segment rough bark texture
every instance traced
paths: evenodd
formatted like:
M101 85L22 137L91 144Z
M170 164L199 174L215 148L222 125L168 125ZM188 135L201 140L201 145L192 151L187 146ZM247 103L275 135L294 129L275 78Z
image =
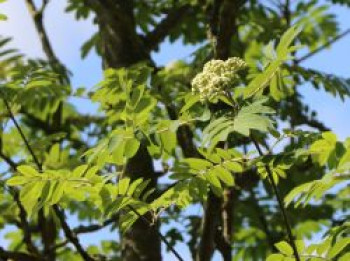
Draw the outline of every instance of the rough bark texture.
M114 68L127 67L144 60L150 60L150 56L143 44L142 39L137 35L133 11L133 1L102 1L86 0L87 4L94 9L99 28L101 43L103 63L105 68Z
M161 255L161 243L160 238L156 231L160 228L158 222L154 226L150 226L142 220L138 219L131 228L122 236L122 252L123 260L134 261L138 260L147 261L153 261L162 260ZM131 159L129 161L126 167L126 174L133 179L142 178L151 180L149 187L156 187L157 183L157 178L154 171L152 159L148 153L146 146L141 146L137 154Z
M211 192L210 191L208 198L202 225L202 232L201 239L197 255L197 261L210 261L212 256L215 249L215 238L218 227L220 223L220 219L221 207L222 200Z
M41 210L38 215L38 221L40 229L41 234L41 238L44 249L43 250L43 254L46 260L48 261L52 261L56 260L56 252L54 248L57 234L56 225L53 218L51 216L45 217L44 212L45 211Z
M95 11L100 31L100 35L102 43L103 61L104 68L114 68L127 67L141 61L150 61L150 56L143 44L141 38L137 35L133 13L133 1L104 1L106 2L87 1ZM122 258L126 261L156 261L161 260L161 242L157 232L159 225L151 226L139 219L129 230L127 233L122 236ZM125 175L131 178L132 180L140 177L151 180L150 187L156 187L157 183L157 177L154 171L153 165L153 161L145 146L142 144L139 150L134 157L129 160L125 169Z

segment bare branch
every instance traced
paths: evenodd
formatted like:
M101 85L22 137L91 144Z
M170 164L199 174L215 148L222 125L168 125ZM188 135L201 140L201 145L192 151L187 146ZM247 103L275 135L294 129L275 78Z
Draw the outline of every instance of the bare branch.
M77 236L71 229L68 224L63 210L60 210L58 206L54 204L53 208L55 212L55 213L60 221L63 231L67 239L73 244L80 255L85 261L95 261L95 259L90 256L85 250L82 246Z
M249 189L251 201L257 216L260 222L262 228L265 234L271 251L275 251L275 249L274 244L276 243L273 238L273 236L268 225L268 223L266 219L266 217L262 208L260 207L259 202L255 195L255 192L252 190L254 189Z
M106 220L101 224L94 224L85 226L81 225L71 230L76 234L81 234L95 232L113 223L115 223L119 215L120 214L115 214L110 218Z
M41 171L42 167L42 166L35 154L30 145L22 130L17 121L11 109L10 105L7 100L5 95L4 94L0 88L0 91L2 95L2 99L7 110L9 114L10 119L11 119L20 135L25 144L25 145L32 157L39 170Z
M52 65L59 65L61 64L55 55L49 40L45 29L43 23L43 14L46 7L48 3L48 1L43 1L43 3L40 9L38 10L35 5L33 0L25 0L26 4L31 16L32 16L35 27L39 35L45 55L48 57L49 61Z
M4 161L5 162L13 169L15 170L16 168L16 164L11 158L6 155L0 150L0 159L1 157Z
M11 251L7 251L0 247L0 260L4 259L5 260L24 261L43 261L44 259L22 252Z
M144 43L147 49L151 51L157 49L159 45L169 34L174 27L176 27L189 12L191 10L191 6L189 5L184 5L182 6L177 8L171 9L165 18L159 22L159 23L154 29L154 30L147 34L144 39Z
M327 48L331 45L338 41L339 40L343 38L349 34L350 34L350 28L349 28L342 33L332 39L323 45L311 52L305 55L300 58L295 60L295 63L298 64L305 61L306 60L310 58Z

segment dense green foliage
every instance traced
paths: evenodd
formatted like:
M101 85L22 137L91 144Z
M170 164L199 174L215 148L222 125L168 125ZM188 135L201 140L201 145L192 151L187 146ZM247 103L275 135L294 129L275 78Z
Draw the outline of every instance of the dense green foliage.
M279 12L281 7L270 6L263 1L243 1L238 19L239 29L233 37L238 44L230 49L230 56L238 56L247 64L231 71L231 65L220 60L212 68L208 64L209 60L218 60L213 51L217 44L215 39L206 40L205 13L200 2L204 2L210 10L212 1L134 1L135 25L150 45L153 37L146 37L157 24L165 9L190 8L190 14L167 34L171 41L182 38L185 43L203 43L194 54L192 62L178 61L159 69L147 61L136 63L128 67L105 69L103 80L94 87L74 89L69 83L69 73L55 61L30 60L7 47L9 39L0 38L0 227L7 228L9 224L15 226L6 236L10 243L6 250L0 246L0 260L54 260L45 256L45 241L40 223L42 219L51 219L55 227L52 244L57 260L122 260L119 240L103 240L80 250L79 234L92 232L107 226L124 234L140 219L152 226L163 222L167 224L164 242L170 251L178 241L186 242L194 258L199 250L202 215L192 213L193 206L205 206L212 196L227 202L233 199L232 220L233 232L228 239L233 260L334 260L345 261L350 260L349 218L350 140L341 141L318 120L315 114L304 104L298 88L307 84L344 99L350 97L350 85L348 80L326 73L303 67L299 61L299 50L313 52L339 34L337 18L329 13L326 6L314 1L299 1L288 14ZM162 170L155 174L166 178L156 187L140 173L138 178L128 176L127 164L143 147ZM81 0L69 0L67 10L75 13L77 19L85 19L95 11ZM71 102L71 97L86 99L100 106L95 115L86 115L79 112ZM82 46L82 58L94 48L103 57L101 37L98 33ZM193 85L193 78L206 73L211 74L201 82L212 81L209 85ZM88 226L69 227L70 216L76 216L79 222L89 222ZM186 231L180 232L176 227L177 223L185 224ZM281 122L287 122L289 127L282 129ZM219 227L225 229L224 217ZM215 247L224 255L218 242ZM203 66L211 69L203 72Z

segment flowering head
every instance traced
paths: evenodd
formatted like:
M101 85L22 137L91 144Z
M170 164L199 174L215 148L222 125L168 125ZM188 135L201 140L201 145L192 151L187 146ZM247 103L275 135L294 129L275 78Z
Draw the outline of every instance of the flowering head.
M199 94L202 101L215 101L219 96L224 94L232 84L236 81L238 77L237 72L242 69L246 67L246 63L241 59L236 57L232 57L225 61L221 60L211 60L205 64L202 72L198 73L192 81L192 89L193 93Z

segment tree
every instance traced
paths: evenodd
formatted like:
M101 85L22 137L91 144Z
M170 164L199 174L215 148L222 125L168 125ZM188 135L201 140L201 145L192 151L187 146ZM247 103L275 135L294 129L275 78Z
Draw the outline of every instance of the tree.
M45 30L43 16L50 1L44 0L39 7L31 0L26 0L47 59L31 60L6 47L9 39L3 38L0 43L1 71L1 117L0 158L7 167L2 176L0 192L1 224L16 226L9 249L0 248L0 260L161 260L161 242L179 260L183 259L175 247L176 242L185 240L181 232L172 227L165 235L159 230L162 223L187 221L188 247L194 259L200 261L210 260L217 249L225 260L277 260L345 260L349 258L348 189L350 153L349 141L340 142L303 102L298 88L307 82L345 100L350 94L349 81L333 75L303 67L302 62L350 32L339 32L337 19L319 1L257 1L251 0L175 1L67 0L67 12L73 12L79 20L91 15L100 30L81 46L83 58L95 47L103 62L104 77L96 88L73 90L70 84L70 74L55 53ZM185 44L201 44L190 63L179 61L165 67L157 67L150 56L167 37L171 42L181 38ZM97 231L109 225L115 233L115 240L98 242L95 246L84 246L78 237L82 234ZM85 98L99 104L103 114L85 115L76 111L68 99L73 96ZM304 240L325 230L326 234L318 244L306 246ZM186 214L184 209L197 204L203 206L204 216ZM80 222L89 221L89 225L72 226L69 215L77 215ZM281 121L288 121L289 129L281 131ZM155 172L155 162L160 162L163 171ZM334 1L348 8L348 1ZM166 182L157 181L162 176L171 178ZM301 57L302 45L309 52ZM312 131L306 131L303 126L311 127Z

